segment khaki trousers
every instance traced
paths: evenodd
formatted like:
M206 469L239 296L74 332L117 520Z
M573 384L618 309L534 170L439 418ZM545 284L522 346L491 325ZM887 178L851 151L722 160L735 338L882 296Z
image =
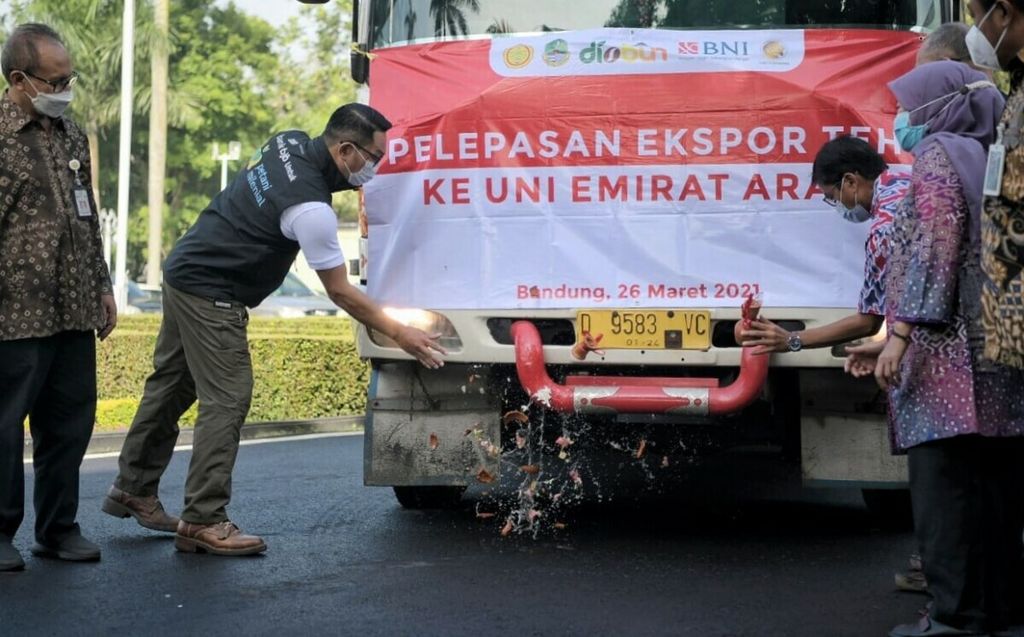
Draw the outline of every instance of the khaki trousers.
M157 495L160 479L170 461L179 431L178 422L183 413L199 398L198 417L195 424L193 450L185 487L184 507L181 518L192 524L214 524L228 519L226 510L231 494L231 479L239 444L240 430L250 407L253 379L246 332L248 313L243 304L216 302L183 292L165 284L163 288L163 318L154 354L154 371L147 380L142 400L120 454L119 471L115 486L128 493L141 496Z

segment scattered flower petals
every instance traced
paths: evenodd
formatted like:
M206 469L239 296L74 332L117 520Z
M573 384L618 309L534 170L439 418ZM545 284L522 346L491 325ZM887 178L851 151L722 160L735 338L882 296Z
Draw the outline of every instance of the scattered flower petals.
M436 450L439 446L439 441L438 437L435 433L431 433L429 437L429 445L432 450Z
M563 460L567 460L569 456L568 452L562 451L561 450L558 457Z
M567 525L563 522L555 522L553 526L554 526L555 529L559 529L560 530L565 529Z
M565 436L560 436L556 439L555 444L563 449L564 449L573 444L574 444L574 441Z
M578 360L584 360L590 352L594 352L599 355L603 356L605 352L599 349L599 344L603 337L603 333L594 336L589 332L584 330L579 341L574 345L571 351L572 356Z
M532 400L549 408L551 407L551 403L552 391L550 387L544 387L539 390L532 396Z
M532 475L538 474L541 468L537 465L523 465L518 468L523 472Z
M494 477L485 469L481 468L477 474L476 478L480 483L488 484L494 482Z
M580 485L582 484L582 480L580 475L577 469L573 469L569 471L569 476L575 484Z
M668 456L663 456L661 463L661 467L666 469L669 465L669 460Z
M511 517L507 519L507 520L500 533L502 537L509 535L513 529L513 522Z
M521 411L508 411L502 418L502 423L506 425L512 423L527 424L529 421L529 417Z
M646 439L641 439L639 446L635 454L635 459L641 459L645 455L646 447Z
M497 513L491 512L477 512L475 516L479 519L489 519L495 517Z
M536 509L530 509L527 515L528 520L531 522L542 515L540 511Z

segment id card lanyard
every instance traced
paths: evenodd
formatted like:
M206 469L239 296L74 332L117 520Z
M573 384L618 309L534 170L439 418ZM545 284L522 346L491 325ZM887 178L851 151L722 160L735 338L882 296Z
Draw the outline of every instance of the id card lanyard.
M995 142L990 145L986 165L984 180L983 194L986 196L999 196L1001 192L1004 165L1005 161L1005 152L1004 135L1005 125L1001 123L997 128L997 138Z
M82 184L79 172L81 168L81 163L76 159L71 159L67 165L74 172L73 198L76 211L78 218L90 218L92 215L91 205L89 200L87 188Z

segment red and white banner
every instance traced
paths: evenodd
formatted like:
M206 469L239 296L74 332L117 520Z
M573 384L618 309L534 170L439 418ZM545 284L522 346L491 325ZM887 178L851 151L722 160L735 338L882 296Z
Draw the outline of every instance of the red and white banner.
M917 34L869 30L693 31L604 29L388 48L376 52L372 65L371 104L395 122L377 177L364 189L369 225L369 294L387 305L441 309L624 307L732 307L747 293L761 291L769 306L854 307L861 284L866 226L847 223L822 202L822 194L810 181L811 163L822 143L839 134L852 134L868 140L892 163L904 163L891 129L896 106L885 84L911 68L919 41Z

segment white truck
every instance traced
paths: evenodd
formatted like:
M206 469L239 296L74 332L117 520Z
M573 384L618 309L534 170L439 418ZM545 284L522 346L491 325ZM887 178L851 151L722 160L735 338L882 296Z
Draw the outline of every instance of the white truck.
M695 455L741 446L772 450L800 463L805 484L863 488L868 505L886 510L905 503L905 463L891 455L885 424L885 398L872 383L844 376L842 347L756 358L737 346L733 333L745 297L761 294L764 315L791 330L813 327L852 313L862 281L865 228L845 223L823 203L810 179L810 163L823 142L839 134L859 135L876 146L892 164L906 163L890 129L895 105L884 84L911 68L923 32L958 16L959 4L943 0L879 0L851 3L798 0L717 1L651 0L516 1L356 0L353 21L352 77L369 87L369 101L393 121L387 154L365 195L362 279L394 317L440 335L448 355L441 371L424 371L381 334L359 330L358 351L372 363L365 438L365 483L392 487L407 508L455 503L468 485L521 469L523 460L508 459L526 444L553 459L609 445L656 476L660 469L685 467Z

